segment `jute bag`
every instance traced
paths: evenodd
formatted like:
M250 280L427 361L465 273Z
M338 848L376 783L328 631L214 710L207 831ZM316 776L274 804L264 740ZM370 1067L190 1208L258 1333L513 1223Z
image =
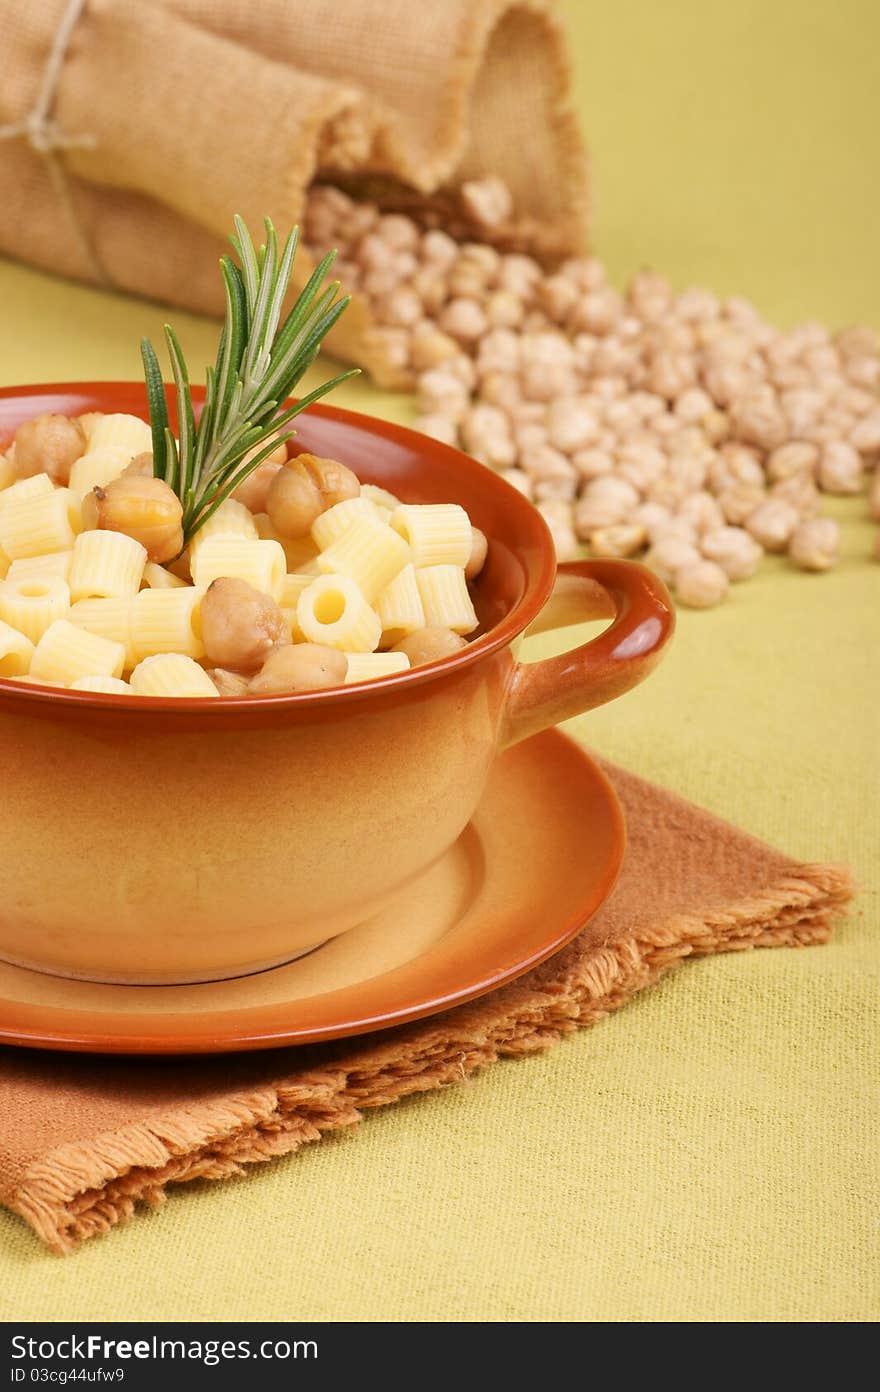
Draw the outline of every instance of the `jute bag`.
M561 22L551 0L445 0L413 5L410 0L166 0L148 5L134 0L42 0L34 6L0 0L0 251L59 273L213 314L221 310L221 283L215 268L236 210L256 232L267 213L282 233L302 218L308 186L319 179L380 195L385 206L442 206L464 182L491 172L503 178L512 192L520 239L553 256L582 250L587 216L586 158L569 100L569 74ZM332 351L367 368L381 384L395 385L363 300L356 301L327 345ZM298 284L311 268L299 257Z

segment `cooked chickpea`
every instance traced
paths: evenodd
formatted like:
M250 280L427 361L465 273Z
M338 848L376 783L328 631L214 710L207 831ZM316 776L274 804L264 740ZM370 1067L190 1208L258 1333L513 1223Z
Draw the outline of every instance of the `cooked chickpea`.
M475 578L481 573L487 557L488 543L485 534L479 529L472 526L471 531L472 537L471 552L465 568L466 579L471 580Z
M67 485L72 464L86 451L85 434L79 421L59 414L47 413L25 422L17 430L14 438L15 448L15 469L19 477L27 477L45 471L56 484Z
M303 453L288 462L287 471L310 479L321 495L323 509L328 509L337 504L360 494L360 483L356 474L345 465L335 460L319 457L309 453Z
M253 513L265 512L268 495L271 485L283 466L283 462L276 459L273 454L254 469L238 486L230 496L240 502Z
M271 597L238 578L222 577L212 581L201 602L201 618L202 636L207 661L219 667L251 672L259 668L276 645L287 641L287 628L281 609Z
M250 682L249 695L262 695L313 690L343 685L348 667L348 660L344 653L321 644L299 643L276 648L267 657L260 671Z
M466 641L459 635L448 629L441 627L427 627L409 634L390 650L403 653L409 658L411 666L415 667L447 657L459 651L466 646Z
M270 484L266 497L266 511L272 524L279 536L291 539L299 538L307 535L312 525L325 509L321 494L313 480L304 472L282 467L276 473Z
M141 543L148 552L148 560L162 564L178 557L183 547L182 505L178 497L164 481L154 477L122 475L104 487L97 487L83 500L82 513L85 527L123 532Z
M239 697L247 695L249 690L249 682L247 677L240 673L221 668L216 668L207 672L221 697Z
M121 473L123 477L153 477L153 456L151 452L144 452L134 457Z

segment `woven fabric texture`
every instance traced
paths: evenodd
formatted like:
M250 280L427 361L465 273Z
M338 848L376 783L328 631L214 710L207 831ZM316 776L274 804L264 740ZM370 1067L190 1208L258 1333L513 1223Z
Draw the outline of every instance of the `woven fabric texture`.
M487 1068L470 1082L375 1111L366 1124L225 1184L191 1184L173 1192L163 1209L57 1260L16 1215L0 1210L0 1315L7 1320L198 1319L832 1321L877 1319L877 1135L880 1130L880 992L877 805L880 568L867 560L874 534L860 498L833 506L844 527L841 567L826 576L804 577L773 561L712 614L682 612L670 655L642 689L569 727L592 747L802 859L850 862L860 892L851 914L825 947L795 951L746 952L686 963L596 1028L575 1032L553 1050ZM880 280L875 273L880 190L873 174L880 91L873 77L880 17L872 0L743 0L735 5L570 2L565 8L573 37L577 104L589 136L599 189L597 244L618 282L647 262L684 284L749 295L774 320L880 321ZM163 310L0 263L6 334L0 338L0 378L4 383L137 376L139 335L160 336ZM410 404L357 381L340 392L340 404L407 420ZM193 362L211 361L217 327L180 312L173 316ZM527 657L577 641L572 631L527 644Z
M268 214L283 233L302 217L306 187L315 177L376 178L430 195L491 170L509 181L517 218L534 225L538 239L561 254L583 245L587 212L585 157L569 94L568 64L556 6L548 0L449 0L440 5L416 7L404 0L316 0L296 6L285 0L167 0L146 6L127 0L89 0L72 32L49 114L61 136L78 142L51 157L23 137L0 142L0 251L55 271L202 311L218 312L224 303L216 265L238 211L256 233ZM48 0L31 8L0 0L0 50L3 54L0 124L19 123L34 109L50 46L70 0ZM358 299L328 340L335 351L366 366L381 379L394 378L363 302ZM302 253L293 274L300 286L311 269Z

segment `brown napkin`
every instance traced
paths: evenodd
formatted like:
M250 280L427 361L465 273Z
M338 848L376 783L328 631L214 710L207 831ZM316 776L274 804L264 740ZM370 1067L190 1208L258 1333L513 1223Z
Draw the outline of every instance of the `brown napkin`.
M148 5L129 0L43 0L36 6L0 0L0 250L48 269L211 313L222 308L222 286L215 267L237 210L256 233L268 214L282 231L302 218L306 189L317 177L385 190L385 200L429 198L488 172L504 178L513 195L515 215L546 252L566 255L583 245L587 212L585 155L569 98L569 74L562 27L551 0L449 0L436 6L407 0L314 0L298 5L283 0L158 0ZM327 346L391 383L362 301L341 320ZM295 270L299 284L310 269L301 255Z
M546 1049L570 1031L602 1019L684 957L762 946L803 946L827 941L833 919L852 894L849 873L844 866L801 864L677 797L617 768L608 770L626 812L629 840L623 874L608 904L570 946L517 982L475 1002L421 1023L335 1045L194 1061L105 1059L7 1049L0 1054L0 1201L24 1218L55 1252L69 1252L81 1241L131 1217L137 1204L161 1205L167 1185L193 1179L223 1179L360 1120L364 1111L415 1093L456 1083L498 1059Z

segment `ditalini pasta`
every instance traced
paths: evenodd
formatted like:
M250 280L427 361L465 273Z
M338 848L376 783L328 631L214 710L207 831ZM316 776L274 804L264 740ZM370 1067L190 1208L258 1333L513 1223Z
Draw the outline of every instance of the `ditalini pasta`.
M471 589L485 559L487 541L456 503L409 503L376 484L362 484L343 463L310 455L274 462L264 485L227 498L194 534L179 526L170 546L156 544L163 483L150 475L151 434L146 422L134 416L92 412L61 434L72 446L61 462L48 445L59 438L57 416L47 428L45 472L32 473L40 433L30 421L17 471L15 441L0 454L0 680L122 698L217 697L232 700L372 682L462 650L479 626ZM286 467L298 470L296 487L283 475Z
M91 449L72 465L69 486L71 492L81 499L95 487L104 487L123 473L130 460L125 451L115 446Z
M259 536L253 515L244 505L231 498L225 500L216 511L204 524L193 540L190 546L191 562L203 545L212 537L232 538L236 537L248 540L258 540Z
M192 580L197 587L206 588L216 579L222 577L242 579L258 590L279 599L287 567L285 553L280 544L274 540L251 539L238 536L214 536L208 538L196 551L191 560Z
M55 576L25 576L8 578L0 583L0 620L23 633L34 644L38 643L48 627L57 619L65 618L70 608L70 591L65 581Z
M35 492L10 498L0 509L0 545L11 560L71 549L74 542L74 530L71 524L69 494L67 489L54 489L51 484L49 493Z
M114 448L120 450L128 461L142 453L152 451L152 437L150 428L145 422L130 414L102 414L93 423L89 437L89 452L104 448Z
M218 695L217 689L204 669L191 658L181 654L164 653L151 656L142 661L132 672L130 682L131 690L139 695L177 697L214 697Z
M425 615L426 627L442 627L462 635L470 633L477 627L478 621L462 568L449 564L442 564L416 570L417 584Z
M402 505L393 512L390 525L408 544L413 564L418 568L440 565L449 565L464 568L469 560L472 544L472 535L470 519L465 509L455 504Z
M34 644L21 632L5 622L0 620L0 678L19 678L28 673L34 651Z
M111 694L130 694L131 690L130 684L120 678L99 676L92 676L77 679L73 682L70 689L75 690Z
M376 521L382 520L374 504L361 495L338 503L321 513L312 526L311 535L316 546L321 550L325 550L342 537L359 518L366 517Z
M138 651L135 645L134 596L117 596L102 598L90 598L79 601L72 606L67 617L71 623L92 633L122 645L125 650L125 670L132 668L138 660Z
M414 566L408 563L380 594L376 605L382 624L383 638L389 645L398 641L403 637L426 626L426 617L417 581L417 574Z
M165 653L181 654L196 659L204 654L198 611L203 591L193 587L142 590L135 598L132 617L132 638L134 650L140 659Z
M53 483L46 473L38 473L26 478L19 480L0 492L0 514L7 508L27 499L43 496L51 496L55 490Z
M371 608L355 581L346 575L335 574L318 577L300 596L296 608L297 622L307 641L321 644L347 652L373 652L378 646L381 636L381 622L375 610Z
M148 553L141 544L124 533L92 530L79 534L74 544L68 579L72 600L114 597L136 594L140 585Z
M388 521L391 515L400 505L401 500L388 490L374 484L361 484L361 495L373 503L382 515L383 520Z
M73 552L69 550L50 553L44 555L20 559L10 563L6 578L11 580L26 577L36 577L55 576L66 581L68 579Z
M60 619L51 624L42 636L34 651L29 670L31 676L49 683L69 686L79 678L97 675L121 677L124 669L125 651L121 643L114 642L80 628L64 619Z
M317 563L321 573L346 576L356 584L368 602L373 602L410 560L409 546L390 528L374 518L361 517L355 520L335 542L326 549L319 552Z
M399 673L408 670L410 666L409 658L403 653L390 652L356 653L348 653L348 663L345 684L349 685L358 682L367 681Z
M165 567L154 562L147 562L144 568L142 579L142 585L151 588L163 589L172 588L186 588L186 581L169 571Z

